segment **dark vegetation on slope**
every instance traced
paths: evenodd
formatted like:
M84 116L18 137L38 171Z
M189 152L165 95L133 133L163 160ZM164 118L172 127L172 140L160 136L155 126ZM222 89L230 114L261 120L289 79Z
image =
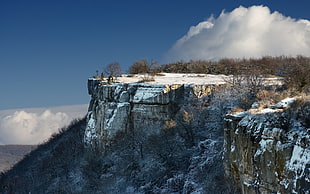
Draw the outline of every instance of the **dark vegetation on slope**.
M59 186L55 188L61 188L60 185L65 184L69 184L70 178L70 174L67 173L71 171L77 166L83 152L83 147L82 140L84 133L86 123L86 119L73 121L67 128L60 129L59 133L53 135L49 141L40 145L34 150L28 154L9 171L1 174L0 183L0 193L45 193L49 187L53 187L55 185Z

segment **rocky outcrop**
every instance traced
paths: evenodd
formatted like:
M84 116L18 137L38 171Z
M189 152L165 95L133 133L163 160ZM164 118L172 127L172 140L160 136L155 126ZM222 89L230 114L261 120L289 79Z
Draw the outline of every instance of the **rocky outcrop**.
M224 155L223 159L226 176L235 180L236 184L242 193L310 193L310 102L298 108L289 108L296 99L292 98L281 102L267 109L259 110L257 105L247 112L227 115L224 121ZM87 84L91 98L87 120L87 125L84 136L84 142L87 146L104 148L114 142L123 133L130 131L137 138L148 138L155 134L160 134L165 127L177 125L174 121L181 122L185 117L180 118L183 109L187 110L187 104L197 97L208 96L212 97L213 92L220 88L220 84L159 84L133 83L115 83L111 85L96 79L90 79ZM212 136L221 136L218 131L222 132L222 123L223 107L209 104L204 109L190 114L195 118L191 123L190 127L197 137L197 141L188 141L194 144L207 137L217 139ZM140 159L149 157L147 150L151 151L150 145L144 145L138 140L137 146L141 146L140 153ZM205 159L197 160L191 159L193 167L208 162L212 153L208 149ZM186 131L177 131L180 137L187 132L186 126L180 125ZM216 156L220 156L221 152L216 151ZM189 136L184 135L184 139L195 135ZM220 146L223 141L213 141L219 142ZM143 135L139 136L142 131ZM196 171L191 173L196 174Z
M88 145L97 146L95 145L104 146L109 145L118 133L125 132L128 130L142 130L146 133L153 134L158 133L162 128L165 122L172 120L179 109L181 105L194 97L200 97L209 95L216 89L217 85L198 85L176 84L170 84L160 85L140 83L115 83L111 85L96 79L88 79L88 89L91 99L88 115L88 122L84 138L84 142Z
M254 112L250 111L227 116L225 120L224 139L224 163L226 175L234 178L242 193L310 193L310 132L309 123L303 122L309 119L309 106L298 109L291 110L289 107L287 110L279 109L271 109Z

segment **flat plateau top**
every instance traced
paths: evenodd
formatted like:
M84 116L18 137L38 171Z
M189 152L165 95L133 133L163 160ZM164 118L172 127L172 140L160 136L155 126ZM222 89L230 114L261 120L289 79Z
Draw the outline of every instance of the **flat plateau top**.
M225 83L224 79L228 77L224 75L197 74L178 74L166 73L162 73L156 76L142 75L139 75L141 74L130 76L124 75L120 77L117 78L117 82L128 83L142 82L144 80L154 80L152 81L145 81L145 83L153 84L157 85L166 84L194 84L198 85L211 84L223 84Z
M230 76L222 75L221 73L220 75L204 74L189 74L167 73L161 73L155 76L137 74L133 75L123 75L115 80L115 82L126 83L133 83L142 82L148 84L161 85L172 84L201 85L209 85L213 84L216 85L228 83L224 81L229 79ZM267 78L263 79L268 82L269 81L270 83L270 81L274 84L281 84L278 82L281 82L279 78Z

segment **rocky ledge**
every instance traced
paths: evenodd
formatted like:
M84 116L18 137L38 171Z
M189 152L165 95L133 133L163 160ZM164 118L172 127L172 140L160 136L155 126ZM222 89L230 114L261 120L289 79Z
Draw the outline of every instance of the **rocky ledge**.
M224 164L227 176L234 178L242 193L310 193L310 134L309 121L310 109L309 102L305 103L300 108L293 108L289 105L296 99L288 99L266 109L261 110L253 109L249 111L226 116L225 120L224 139Z

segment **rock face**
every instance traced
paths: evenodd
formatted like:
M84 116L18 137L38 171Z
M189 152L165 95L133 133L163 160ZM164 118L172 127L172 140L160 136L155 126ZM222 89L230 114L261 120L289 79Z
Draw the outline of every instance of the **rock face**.
M91 96L91 100L89 108L87 128L85 132L84 141L86 145L97 146L103 147L110 144L117 134L129 130L137 130L146 129L143 131L151 134L158 133L166 121L172 120L180 106L194 96L200 97L210 95L214 89L219 86L213 85L197 85L175 84L159 85L139 83L115 83L111 85L96 79L88 79L88 91Z
M303 121L305 120L309 121L309 106L299 110L272 110L255 113L241 113L233 115L228 115L225 120L224 139L224 163L226 175L234 178L242 193L310 193L310 132L309 123Z
M310 193L310 102L305 103L303 107L295 108L290 107L295 99L287 99L267 109L260 110L254 109L241 113L226 116L224 120L224 166L226 175L235 180L237 186L242 193ZM150 137L155 134L159 134L168 124L173 125L177 117L182 111L185 105L196 97L209 96L212 100L212 94L220 88L220 84L159 84L131 83L115 83L111 85L96 79L88 79L88 87L91 98L87 120L87 125L84 136L84 142L87 146L105 148L118 139L122 133L133 132L139 138L139 133L143 132L143 138ZM214 131L222 131L222 113L220 107L208 107L204 112L194 114L196 119L191 124L202 130L194 130L198 136L205 137L215 135L222 136ZM193 167L198 164L208 162L202 160L193 163ZM206 158L210 156L211 151L207 153ZM148 145L143 145L146 150ZM212 122L216 123L213 128Z

